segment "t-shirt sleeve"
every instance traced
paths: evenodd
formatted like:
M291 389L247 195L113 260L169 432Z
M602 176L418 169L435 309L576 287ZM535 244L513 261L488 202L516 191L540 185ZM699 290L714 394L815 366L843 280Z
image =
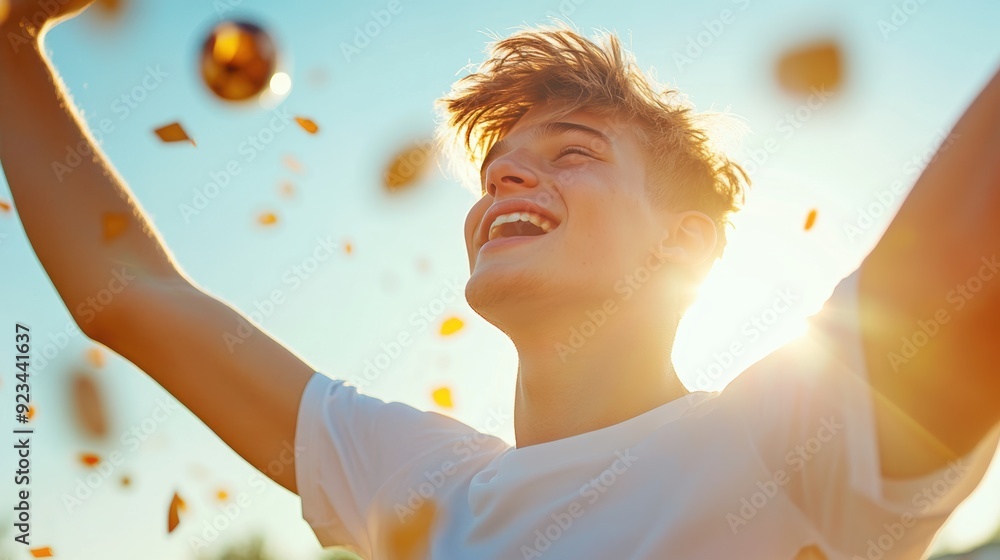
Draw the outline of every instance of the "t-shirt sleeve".
M465 424L438 413L421 411L403 403L388 402L360 393L350 383L334 380L315 372L303 392L298 411L295 441L295 465L297 490L301 498L303 517L309 523L323 546L348 545L364 550L371 549L365 515L381 486L420 456L447 448L463 438L475 437L479 432Z
M996 452L1000 435L999 424L969 454L928 475L906 480L888 479L881 474L873 401L868 382L858 318L858 270L842 281L821 311L811 318L807 334L778 350L742 374L722 392L740 415L740 419L772 480L780 483L788 497L831 546L847 554L865 557L867 547L889 545L899 558L919 558L950 513L977 487Z

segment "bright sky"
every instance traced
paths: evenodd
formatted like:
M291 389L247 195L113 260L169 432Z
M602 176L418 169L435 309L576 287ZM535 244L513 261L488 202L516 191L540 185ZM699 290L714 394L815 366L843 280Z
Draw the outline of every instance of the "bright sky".
M516 359L511 343L459 301L438 309L426 330L410 318L462 286L468 275L461 223L474 198L436 170L406 194L388 197L380 187L384 164L405 142L431 134L434 103L469 63L481 60L487 30L501 34L560 14L584 29L603 27L620 33L644 67L655 67L661 80L682 88L700 109L728 110L743 117L752 132L743 140L742 161L756 160L755 189L722 261L681 329L674 358L683 380L692 388L720 389L744 368L787 340L859 263L889 222L886 211L855 237L843 229L897 180L909 186L916 178L913 164L926 158L999 64L1000 4L985 0L962 2L924 1L897 30L884 34L878 23L893 16L892 2L757 0L622 3L597 0L524 0L478 5L452 0L428 5L399 0L402 8L383 25L370 23L387 2L346 3L215 0L214 6L236 6L224 17L245 16L261 23L277 41L292 90L269 107L228 105L212 97L200 82L196 58L207 30L221 19L211 2L134 0L118 22L101 22L91 14L55 30L47 41L54 60L90 125L111 121L101 143L185 270L204 287L248 314L276 288L287 298L260 323L326 375L360 381L368 360L376 363L384 345L405 333L415 340L363 387L373 395L431 409L433 388L451 386L457 418L512 441L511 405ZM314 558L318 545L299 513L299 499L269 483L260 485L253 471L185 409L149 420L164 392L132 365L116 357L97 373L106 393L113 435L106 442L85 441L72 427L66 382L91 345L76 335L32 381L37 412L33 472L33 543L52 546L60 557L155 560L194 557L189 542L222 512L214 496L219 488L248 500L208 552L261 533L282 558ZM27 322L36 334L36 353L65 329L70 317L34 256L14 213L0 213L0 325ZM773 78L773 61L786 46L830 36L843 46L848 74L845 87L788 128L787 116L804 102L782 94ZM955 515L940 537L939 547L965 547L992 533L1000 522L1000 465L997 461L980 489ZM63 502L91 472L76 457L83 451L124 456L81 505L68 512ZM259 150L247 151L240 144L267 127L275 111L310 117L322 127L315 137L289 125ZM286 282L286 274L311 256L321 238L354 248L325 260L299 284ZM688 65L677 63L689 41L728 8L734 16ZM181 211L234 159L241 170L195 216ZM151 130L175 120L182 123L198 145L159 143ZM189 512L172 536L164 532L167 505L175 489L189 502ZM772 304L780 292L793 294L797 304L759 334L747 325L772 316ZM465 328L449 338L436 335L440 322L453 315L465 321ZM349 57L344 49L367 24L378 32ZM134 446L119 437L145 421L150 437ZM121 102L150 75L157 77L131 107ZM257 226L255 217L273 210L280 220L272 229ZM723 351L736 341L747 350L728 366ZM7 376L0 385L0 402L13 403L12 382ZM816 226L807 233L802 226L809 209L818 208ZM292 154L305 168L297 175L281 163ZM283 180L293 183L297 194L288 200L278 193ZM1 477L0 493L13 495L9 476ZM8 345L2 344L1 363L13 362ZM0 179L0 199L10 201L6 183ZM708 387L698 385L698 375L710 371ZM893 212L903 200L897 195L887 203ZM133 480L126 490L118 482L123 475Z

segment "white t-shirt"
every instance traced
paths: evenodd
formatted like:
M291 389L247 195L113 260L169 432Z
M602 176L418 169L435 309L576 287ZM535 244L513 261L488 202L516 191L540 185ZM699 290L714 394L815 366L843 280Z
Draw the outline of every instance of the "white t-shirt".
M821 313L812 318L809 335L786 346L756 364L719 393L696 392L618 424L592 432L518 449L447 416L359 394L351 385L315 374L305 389L298 414L296 476L304 516L323 546L349 545L371 559L678 559L688 560L757 559L776 560L857 559L920 559L948 515L977 485L998 448L1000 425L961 461L917 480L895 481L881 477L856 312L857 271L841 283Z

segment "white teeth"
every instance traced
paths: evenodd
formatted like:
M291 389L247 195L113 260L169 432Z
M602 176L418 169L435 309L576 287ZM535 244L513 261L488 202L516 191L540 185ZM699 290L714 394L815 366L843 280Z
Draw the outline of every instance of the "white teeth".
M523 221L529 222L539 227L546 233L550 232L556 226L550 220L540 215L530 212L514 212L498 216L494 221L490 227L489 236L489 240L493 240L497 234L497 229L501 224Z

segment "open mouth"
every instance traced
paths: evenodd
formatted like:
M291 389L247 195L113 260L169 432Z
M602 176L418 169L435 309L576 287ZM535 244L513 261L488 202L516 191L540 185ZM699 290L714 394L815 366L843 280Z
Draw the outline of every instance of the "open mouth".
M489 228L488 241L501 238L528 236L540 236L550 232L555 228L556 224L547 218L536 213L523 211L498 215Z

